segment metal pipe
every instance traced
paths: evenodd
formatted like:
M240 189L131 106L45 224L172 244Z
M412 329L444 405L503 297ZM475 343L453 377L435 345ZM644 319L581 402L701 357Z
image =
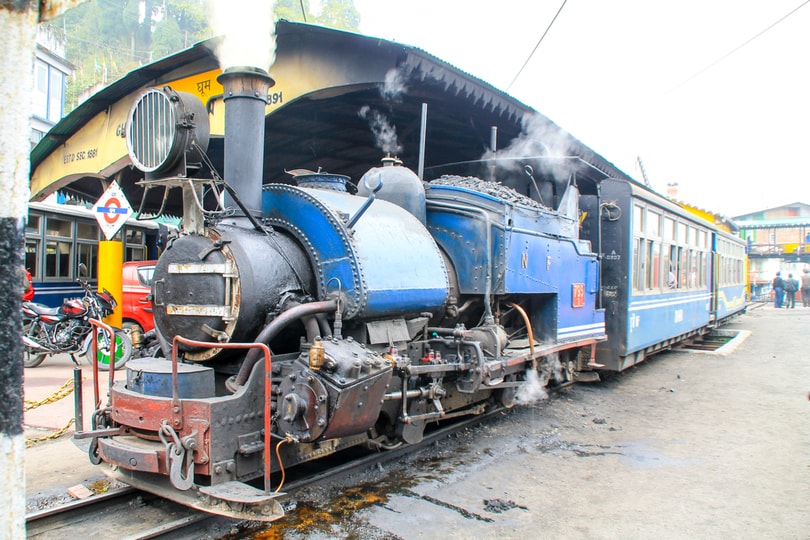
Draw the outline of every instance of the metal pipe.
M83 432L83 416L82 383L82 372L80 366L74 366L73 373L74 397L74 422L75 426L74 428L75 432Z
M490 150L492 153L492 158L490 162L489 169L490 181L495 181L495 171L496 167L495 162L497 150L497 133L498 129L496 125L491 127L490 146Z
M316 320L317 320L320 331L321 337L325 338L332 335L332 330L329 325L328 321L324 313L318 313L314 315Z
M413 390L404 390L404 395L402 391L398 392L393 392L384 394L383 399L385 401L395 400L399 400L403 398L403 395L407 398L415 398L426 397L429 393L429 389L417 389Z
M533 369L537 370L537 363L534 351L534 339L532 327L531 322L525 310L519 305L515 303L508 304L515 309L522 317L527 328L530 351L531 356L532 360Z
M377 194L383 186L382 174L378 172L378 184L372 189L368 184L368 176L364 177L363 181L364 187L370 191L368 198L349 221L346 227L351 230L357 222L368 209L375 199Z
M418 167L418 176L420 180L423 180L424 174L424 165L426 141L426 133L427 111L428 104L423 101L422 106L420 137L419 156Z
M98 384L99 377L98 364L98 330L100 329L110 337L108 392L108 405L112 391L115 375L115 351L116 347L115 339L116 337L113 328L102 321L94 319L87 319L93 328L93 334L90 352L92 355L92 360L94 379L94 389L95 409L99 410L101 401Z
M337 300L328 300L330 301L313 302L295 306L283 312L266 326L264 328L255 339L254 342L269 345L270 341L291 323L304 317L318 313L327 313L336 309L337 305ZM235 384L242 387L246 382L255 363L260 360L260 353L255 350L251 350L246 356L235 379Z

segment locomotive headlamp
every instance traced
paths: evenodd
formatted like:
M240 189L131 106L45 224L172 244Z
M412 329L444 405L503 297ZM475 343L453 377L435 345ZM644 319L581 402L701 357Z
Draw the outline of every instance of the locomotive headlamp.
M175 91L168 87L160 89L150 89L143 93L131 109L126 128L126 137L128 153L134 165L140 170L146 173L158 173L186 177L188 168L199 168L199 156L206 151L209 139L209 125L207 112L201 101L194 95Z

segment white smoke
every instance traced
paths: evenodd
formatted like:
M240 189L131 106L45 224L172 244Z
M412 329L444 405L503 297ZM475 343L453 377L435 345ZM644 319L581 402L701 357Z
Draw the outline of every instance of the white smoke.
M365 104L358 113L359 116L368 122L374 136L376 146L385 153L392 156L396 156L402 151L402 147L398 144L397 139L396 128L389 123L385 115Z
M397 156L402 151L402 147L398 142L395 126L392 126L384 114L365 104L358 112L358 116L367 121L375 138L375 145L388 155ZM401 101L401 97L407 90L405 83L405 75L400 69L392 68L387 71L383 83L379 85L380 95L386 103L391 104Z
M216 55L223 70L236 66L246 66L259 68L268 71L275 60L275 52L276 48L273 0L210 0L209 21L215 33L222 36L222 40L216 51Z
M545 357L540 361L539 370L532 367L527 369L525 379L516 392L515 399L517 403L524 405L535 403L544 400L548 398L548 394L545 388L553 377L555 382L560 383L564 382L564 375L562 367L559 360L559 356L555 353Z
M548 395L545 389L546 384L548 379L542 380L536 369L529 368L526 373L526 380L519 386L515 396L515 401L520 404L526 405L547 399Z
M400 69L392 68L386 74L384 82L380 87L380 93L384 100L389 103L400 101L402 95L406 92L407 88L404 81L405 75Z
M568 159L573 153L571 144L574 140L566 135L561 129L546 118L538 114L527 114L521 119L522 129L521 134L516 138L505 148L497 150L498 164L498 169L514 172L521 170L525 164L523 160L513 158L541 157L536 161L540 168L538 172L555 180L560 181L567 180L573 172L582 167L581 163L577 160ZM490 149L482 155L482 159L491 159L494 155Z

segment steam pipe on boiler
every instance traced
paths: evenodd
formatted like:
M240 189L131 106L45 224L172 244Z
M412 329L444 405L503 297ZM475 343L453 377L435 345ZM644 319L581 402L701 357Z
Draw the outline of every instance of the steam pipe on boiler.
M424 180L424 165L426 141L426 132L427 112L428 104L424 102L422 104L422 111L420 133L419 158L418 159L418 176L420 180Z
M263 343L269 345L270 341L291 323L302 318L333 311L337 308L337 300L330 300L296 305L286 310L264 327L254 340L255 343ZM255 364L261 359L261 355L258 349L252 349L246 356L234 381L236 385L243 386L246 382Z
M491 126L490 143L490 149L492 153L492 159L489 165L489 180L495 182L495 171L496 167L495 163L497 148L497 136L498 126Z

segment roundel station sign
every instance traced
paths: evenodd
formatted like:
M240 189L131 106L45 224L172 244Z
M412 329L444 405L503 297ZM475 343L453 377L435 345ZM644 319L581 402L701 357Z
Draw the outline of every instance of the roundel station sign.
M133 212L129 203L119 185L114 180L92 208L98 223L107 240L109 240L121 229Z

